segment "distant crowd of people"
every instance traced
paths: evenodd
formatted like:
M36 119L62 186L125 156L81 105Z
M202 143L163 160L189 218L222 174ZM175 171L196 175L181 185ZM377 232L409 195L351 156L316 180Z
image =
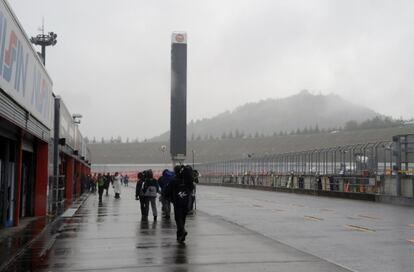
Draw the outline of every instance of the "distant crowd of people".
M87 189L90 193L96 193L98 190L99 199L99 203L102 204L102 197L105 191L107 196L109 195L108 191L111 184L115 193L115 198L120 199L121 187L123 185L127 187L129 183L129 179L128 175L119 175L118 171L112 175L109 173L106 174L102 173L95 174L89 178L89 183Z
M186 216L196 208L196 188L195 184L198 183L198 172L188 165L177 165L172 172L165 168L158 180L154 178L153 170L149 169L138 173L135 191L135 199L140 201L141 221L148 221L149 211L151 207L154 222L158 220L158 214L156 202L158 196L161 203L161 211L162 215L166 220L170 219L171 213L171 204L173 205L174 211L174 218L177 226L177 230L176 234L178 242L183 243L188 233L185 228ZM107 197L110 185L112 185L116 199L120 199L122 185L128 186L129 180L128 175L123 176L116 172L112 175L110 173L104 174L102 173L94 174L91 178L90 192L95 193L97 188L99 199L99 204L102 205L102 196L106 192Z

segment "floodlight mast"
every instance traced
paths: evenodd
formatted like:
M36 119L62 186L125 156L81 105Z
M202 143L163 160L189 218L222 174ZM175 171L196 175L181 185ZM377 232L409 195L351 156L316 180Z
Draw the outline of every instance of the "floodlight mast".
M44 26L42 26L42 33L37 35L36 37L31 37L30 40L34 45L38 45L41 46L41 56L43 63L43 65L45 65L46 55L46 47L48 46L52 46L56 45L57 41L57 34L53 32L49 32L48 34L44 34Z

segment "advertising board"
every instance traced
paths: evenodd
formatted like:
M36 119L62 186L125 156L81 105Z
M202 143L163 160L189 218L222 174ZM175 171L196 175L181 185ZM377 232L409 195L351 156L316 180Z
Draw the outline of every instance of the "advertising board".
M26 110L48 128L51 129L53 117L53 105L52 82L38 56L36 52L30 43L26 35L15 16L8 5L4 0L0 0L0 88Z

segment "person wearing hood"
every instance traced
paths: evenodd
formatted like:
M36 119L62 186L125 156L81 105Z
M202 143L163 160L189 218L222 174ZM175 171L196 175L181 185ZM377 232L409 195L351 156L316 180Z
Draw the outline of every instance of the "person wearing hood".
M113 187L115 194L115 198L118 199L120 198L121 188L121 178L118 173L117 171L114 175L113 182Z
M143 195L145 203L147 217L148 215L149 209L149 205L151 205L151 208L154 219L154 221L157 221L157 212L156 201L157 195L160 191L158 183L153 177L153 173L151 169L150 169L146 171L142 192L143 190Z
M171 204L170 200L166 197L164 197L164 192L166 192L167 188L174 177L174 172L170 171L166 169L162 172L162 176L159 178L158 183L161 190L161 195L160 199L162 206L162 210L164 217L164 218L168 219L170 218L171 210Z
M174 214L177 227L177 241L180 243L184 243L185 240L188 233L185 228L186 217L190 208L191 204L191 195L194 190L194 186L193 182L194 178L193 174L193 170L190 165L185 166L181 165L174 167L175 177L167 187L165 192L164 197L170 199L174 206Z
M138 180L137 181L135 195L136 200L138 200L140 201L140 205L142 220L145 221L148 219L148 204L146 200L145 199L143 191L144 184L146 173L146 171L142 171L144 172L139 172L137 175Z

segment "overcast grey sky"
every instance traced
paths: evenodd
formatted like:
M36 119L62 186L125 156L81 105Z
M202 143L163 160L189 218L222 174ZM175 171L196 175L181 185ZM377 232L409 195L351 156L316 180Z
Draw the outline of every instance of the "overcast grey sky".
M8 0L29 36L37 34L44 16L46 31L58 32L58 44L47 50L46 66L54 82L54 93L61 95L72 113L77 112L84 114L81 126L83 135L101 137L120 136L141 139L157 135L169 129L170 59L170 42L172 30L185 30L188 34L188 120L209 117L242 104L268 98L286 97L306 88L315 93L335 93L351 101L365 105L381 113L398 117L410 118L414 116L414 0L378 0L306 0L300 1L252 0L166 1L112 0L73 0L69 1L45 0Z

